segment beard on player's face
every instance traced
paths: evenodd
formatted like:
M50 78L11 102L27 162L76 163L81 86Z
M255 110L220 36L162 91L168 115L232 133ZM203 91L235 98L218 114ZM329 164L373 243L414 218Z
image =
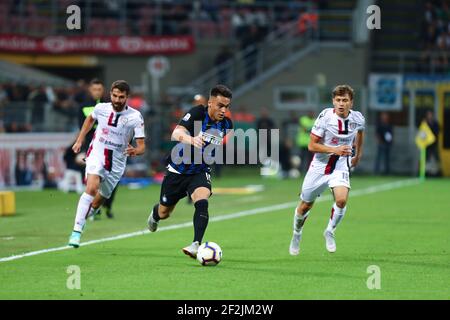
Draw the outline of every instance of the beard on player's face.
M124 108L126 104L126 101L122 103L118 102L112 102L112 104L114 108L114 109L119 110L125 109Z

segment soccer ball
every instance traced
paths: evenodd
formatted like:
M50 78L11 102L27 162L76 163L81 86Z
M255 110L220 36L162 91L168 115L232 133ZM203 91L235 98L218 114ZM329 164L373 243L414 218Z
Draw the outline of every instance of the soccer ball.
M222 258L222 251L219 245L213 242L206 242L201 245L200 246L197 253L197 260L204 266L214 266L218 264L221 260Z

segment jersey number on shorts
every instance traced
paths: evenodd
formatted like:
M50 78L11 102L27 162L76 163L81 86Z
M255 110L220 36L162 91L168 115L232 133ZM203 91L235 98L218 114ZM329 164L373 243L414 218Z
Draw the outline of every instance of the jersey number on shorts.
M349 179L349 174L345 172L342 172L342 176L343 180L348 181Z

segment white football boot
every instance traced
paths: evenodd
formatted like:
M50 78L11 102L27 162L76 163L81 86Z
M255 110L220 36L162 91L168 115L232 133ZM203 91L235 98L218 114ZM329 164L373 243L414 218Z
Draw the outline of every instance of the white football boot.
M156 231L158 227L159 221L156 221L153 217L153 212L151 212L147 222L148 224L148 228L150 232L154 232Z
M336 245L335 236L333 232L331 231L325 230L324 235L326 242L326 248L328 252L332 253L336 252Z
M292 256L298 255L300 250L299 245L300 247L300 242L302 234L301 232L298 233L294 232L293 235L290 245L289 250L290 255L294 255Z
M190 245L182 249L183 253L189 256L194 259L196 259L199 246L201 245L196 241L197 242L194 242Z
M76 231L73 231L70 237L68 245L74 247L74 248L78 248L80 245L81 237L81 233Z

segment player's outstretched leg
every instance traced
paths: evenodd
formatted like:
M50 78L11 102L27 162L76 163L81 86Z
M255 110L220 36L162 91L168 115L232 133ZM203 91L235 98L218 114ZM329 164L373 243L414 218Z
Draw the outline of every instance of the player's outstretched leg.
M305 222L309 214L309 211L303 214L298 214L298 210L297 207L294 211L294 212L293 234L290 245L289 250L290 255L298 255L300 251L300 244L302 233L302 229Z
M160 218L159 214L158 213L159 204L156 204L153 208L153 209L150 215L149 216L147 223L148 223L148 228L150 232L154 232L157 230Z
M76 216L73 231L70 237L68 245L77 248L79 247L82 233L86 222L86 218L91 215L95 213L97 209L92 208L92 202L94 199L94 197L84 192L81 196L78 203Z
M113 190L109 198L105 200L104 205L103 205L106 209L106 214L107 218L111 219L114 218L114 215L112 211L112 206L118 187L116 186Z
M208 200L202 199L195 202L194 207L195 205L195 211L193 220L194 228L194 240L192 244L182 249L183 252L193 258L196 258L198 250L198 248L201 243L208 224L209 219L208 208Z
M325 231L324 230L324 235L326 244L326 248L328 252L332 253L336 251L335 231L338 224L340 223L344 216L346 211L346 205L342 208L338 207L336 203L334 203L331 212L331 216L327 227Z

